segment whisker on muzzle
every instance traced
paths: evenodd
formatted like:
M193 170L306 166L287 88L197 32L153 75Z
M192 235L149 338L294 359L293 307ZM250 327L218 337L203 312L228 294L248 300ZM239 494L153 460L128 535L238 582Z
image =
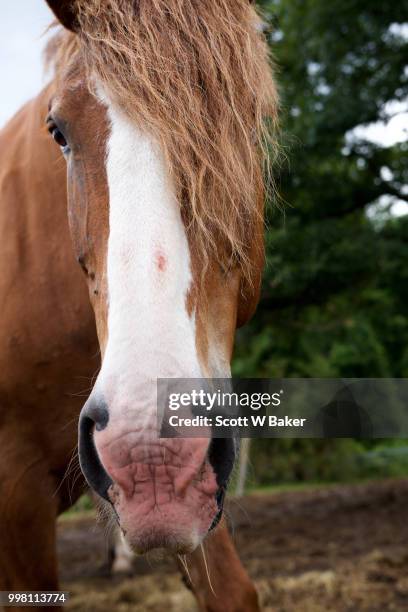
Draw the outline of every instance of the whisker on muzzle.
M201 543L200 546L202 552L204 564L208 581L209 586L212 593L216 598L217 596L212 585L210 576L209 569L206 557L205 550L203 543Z
M185 555L177 554L179 555L177 555L185 571L189 581L192 586L194 584L191 577L188 567L187 560Z

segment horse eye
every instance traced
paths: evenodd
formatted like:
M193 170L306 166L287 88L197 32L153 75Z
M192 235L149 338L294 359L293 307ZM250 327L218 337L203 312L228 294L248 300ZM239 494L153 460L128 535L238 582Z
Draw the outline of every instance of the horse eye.
M60 146L64 153L68 150L68 145L64 135L63 134L59 128L54 124L50 124L48 128L48 130L51 135L56 143Z
M63 148L67 147L67 143L64 136L61 131L57 128L54 128L51 133L53 138L58 145Z

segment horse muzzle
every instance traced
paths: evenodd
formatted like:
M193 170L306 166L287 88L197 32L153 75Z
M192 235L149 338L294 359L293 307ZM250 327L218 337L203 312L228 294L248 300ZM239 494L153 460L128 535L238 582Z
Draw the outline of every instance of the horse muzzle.
M137 417L131 422L110 418L109 407L102 401L97 401L91 396L81 412L79 423L79 455L81 468L89 485L102 497L110 502L127 541L137 552L145 552L154 548L166 548L178 553L191 552L216 525L221 517L225 493L235 458L235 443L233 439L181 438L161 439L153 422L141 424Z

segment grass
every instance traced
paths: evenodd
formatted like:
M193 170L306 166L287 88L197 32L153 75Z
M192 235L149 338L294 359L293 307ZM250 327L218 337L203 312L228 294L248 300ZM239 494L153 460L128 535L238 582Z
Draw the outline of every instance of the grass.
M252 494L275 494L285 492L312 490L324 488L330 488L340 483L330 482L307 481L309 482L297 482L281 483L266 485L261 485L251 486L246 489L245 494L251 495Z
M397 481L407 477L407 473L401 474L397 473L392 475L367 475L346 480L293 482L250 486L245 490L245 495L268 494L276 494L284 492L291 492L312 490L321 489L328 489L337 486L355 485L368 483L377 481L378 482L390 481L394 480Z
M86 493L79 498L76 503L59 517L59 520L65 521L68 520L86 518L92 517L96 517L97 512L94 504L90 495Z

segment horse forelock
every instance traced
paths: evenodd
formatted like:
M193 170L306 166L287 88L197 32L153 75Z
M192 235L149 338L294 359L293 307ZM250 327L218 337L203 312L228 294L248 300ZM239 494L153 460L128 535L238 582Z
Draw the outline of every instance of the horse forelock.
M79 30L77 35L66 32L57 36L50 44L48 53L56 68L57 77L80 60L91 88L95 80L136 125L145 130L160 144L180 203L188 231L203 262L214 256L224 268L239 264L246 278L251 278L251 261L248 253L262 214L265 185L272 185L268 171L270 155L276 148L274 137L276 119L277 97L266 44L258 26L259 19L253 7L245 0L142 0L135 2L112 0L103 4L98 0L77 0Z

